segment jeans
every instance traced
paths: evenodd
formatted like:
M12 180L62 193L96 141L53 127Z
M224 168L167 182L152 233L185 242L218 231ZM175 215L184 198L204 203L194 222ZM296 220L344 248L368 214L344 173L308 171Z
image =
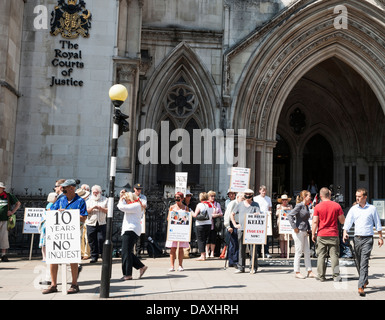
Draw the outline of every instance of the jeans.
M339 268L339 237L324 237L320 236L322 237L317 237L317 257L318 255L317 267L318 277L324 279L325 279L326 267L326 259L329 252L330 260L331 258L331 263L333 278L335 278L340 275Z
M307 271L311 271L312 267L311 266L310 252L309 243L309 237L307 232L305 231L300 231L296 234L293 230L292 236L294 240L295 246L294 268L295 273L296 272L300 272L300 261L302 253L304 254L305 266Z
M123 234L122 239L122 272L124 276L132 276L132 268L139 269L145 266L144 265L137 257L133 252L134 244L135 246L137 239L140 237L133 231L127 231Z
M365 237L360 237L354 236L354 242L357 264L358 262L359 275L358 288L363 288L366 283L367 283L368 279L369 260L372 248L373 248L373 236Z

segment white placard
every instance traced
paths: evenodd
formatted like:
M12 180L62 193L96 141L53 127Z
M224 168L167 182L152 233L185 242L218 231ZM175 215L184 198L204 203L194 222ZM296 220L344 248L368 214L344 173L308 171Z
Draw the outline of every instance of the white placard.
M250 169L248 168L232 167L231 170L230 184L229 189L234 192L243 192L244 190L249 188L250 173Z
M266 224L267 214L265 213L253 214L255 213L248 213L245 218L244 237L244 244L266 244L267 235L266 230Z
M80 228L80 209L75 209L73 210L58 211L52 210L46 212L46 260L47 264L60 264L81 263L81 251Z
M180 192L182 192L184 195L185 196L187 188L187 183L188 173L186 172L176 172L175 175L175 193Z
M45 209L43 208L25 208L23 228L23 233L26 234L39 234L39 226L41 222L43 214L45 213Z
M175 211L169 211L168 225L167 240L169 241L186 242L190 242L191 238L191 228L192 216L191 212L181 210L177 212Z
M292 228L290 223L288 219L288 215L291 210L287 209L288 210L281 210L280 214L279 215L279 234L292 234L293 229Z

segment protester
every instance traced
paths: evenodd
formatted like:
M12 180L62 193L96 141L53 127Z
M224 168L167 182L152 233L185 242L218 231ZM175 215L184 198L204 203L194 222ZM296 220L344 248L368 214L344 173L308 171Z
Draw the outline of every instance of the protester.
M133 188L134 192L134 193L140 200L143 210L142 219L145 215L145 211L147 207L147 198L143 193L143 185L138 183L136 183ZM143 233L141 233L137 241L136 246L136 254L139 258L140 256L140 251L144 249L145 239L145 234Z
M183 264L184 252L184 248L189 248L189 242L167 241L165 246L170 249L170 256L171 266L169 270L170 272L175 271L174 266L176 258L176 251L179 246L178 253L178 260L179 262L178 271L184 271ZM184 196L182 192L177 192L175 195L175 204L171 205L168 212L167 220L172 219L172 215L175 214L179 217L179 214L185 212L189 212L189 208L182 203Z
M255 196L253 200L258 203L260 208L260 212L265 213L266 213L267 217L267 225L272 222L271 219L272 205L271 198L268 196L266 194L267 189L265 185L261 185L259 189L259 195ZM270 258L272 257L269 252L269 245L270 237L272 236L267 236L267 241L265 245L264 246L264 253L266 258ZM258 254L260 254L261 246L258 246Z
M87 237L90 248L91 255L91 259L90 263L96 263L99 257L99 253L102 257L103 246L106 236L106 217L108 209L108 199L101 194L103 189L98 185L94 185L91 189L91 194L86 202L88 215L87 219L85 223L87 232Z
M347 215L343 229L344 229L343 236L344 241L348 241L349 237L348 233L353 224L355 225L354 234L354 242L355 252L359 271L358 290L359 296L365 296L365 289L369 283L368 278L369 260L373 245L373 238L374 232L373 227L375 227L379 237L378 244L380 248L383 245L382 228L380 219L376 207L367 203L367 190L363 188L359 188L356 192L356 200L357 204L352 206Z
M227 195L228 199L226 199L225 204L225 210L226 210L230 202L235 200L236 198L236 193L230 189L228 189Z
M276 208L277 223L279 228L279 226L282 216L282 215L286 214L293 209L292 205L288 203L292 200L286 194L282 194L281 198L278 198L278 204ZM290 241L290 235L286 234L280 234L279 236L280 250L281 252L280 257L283 258L287 257L287 242Z
M212 221L212 217L215 209L208 200L208 195L206 192L202 192L199 196L200 203L197 204L195 212L193 213L193 217L196 218L200 212L207 211L209 216L209 220L196 220L195 224L196 228L196 233L198 246L198 250L201 256L196 261L206 261L206 246L211 229Z
M243 241L244 237L244 232L245 222L247 214L260 214L260 208L257 202L254 202L253 199L254 191L250 189L246 189L244 192L244 196L245 200L240 202L235 206L231 215L231 221L237 230L238 241L239 247L239 253L236 273L241 273L245 272L246 258L246 245ZM256 273L258 268L258 261L257 254L252 255L252 250L250 250L250 273ZM254 269L252 269L252 262L254 258Z
M122 190L120 193L120 199L118 205L118 209L124 212L124 216L122 226L122 269L123 277L120 279L123 281L128 280L132 280L132 268L139 270L139 279L143 276L147 268L133 252L134 247L141 233L141 220L144 209L139 197L133 193Z
M311 229L309 222L310 214L308 206L311 202L311 195L309 191L303 190L297 197L296 201L297 203L294 209L289 213L288 218L293 230L292 234L294 241L295 245L295 249L294 266L295 277L299 279L305 279L306 277L300 273L300 260L303 252L305 263L305 267L307 271L307 278L315 278L316 277L312 270L310 255L309 242L309 237L308 235Z
M333 281L340 281L341 279L339 271L339 249L340 245L338 223L344 224L345 220L344 212L339 204L331 200L331 192L329 189L324 187L320 191L321 202L315 206L312 224L312 238L313 242L317 242L317 254L318 258L317 265L317 279L321 281L325 281L326 263L327 256L329 255L331 262Z
M230 201L226 209L224 217L224 224L227 233L226 238L227 239L226 243L228 246L228 259L230 267L236 267L238 262L239 246L238 241L237 230L231 221L231 214L237 204L244 200L244 193L238 192L236 196L235 200Z
M211 190L207 193L209 198L208 200L210 204L214 207L214 210L212 216L212 223L210 232L207 245L206 246L206 257L214 258L214 253L215 249L218 230L221 229L221 224L222 226L221 220L220 220L223 215L223 213L219 202L215 201L216 197L216 192ZM220 226L218 228L216 224Z
M9 248L8 229L8 222L11 218L17 211L21 205L20 201L12 194L5 191L6 187L4 183L0 181L0 237L1 259L2 262L8 262L9 260L6 254Z
M72 179L69 179L60 185L63 192L63 196L59 197L57 201L52 205L51 210L56 210L63 211L66 209L79 209L80 213L80 221L84 222L87 216L86 204L84 200L75 192L76 188L76 181ZM51 284L47 289L43 290L42 294L45 294L57 292L57 282L58 264L50 264ZM77 282L79 274L79 267L77 263L70 263L71 268L72 282L70 289L66 292L70 294L79 292L79 287Z

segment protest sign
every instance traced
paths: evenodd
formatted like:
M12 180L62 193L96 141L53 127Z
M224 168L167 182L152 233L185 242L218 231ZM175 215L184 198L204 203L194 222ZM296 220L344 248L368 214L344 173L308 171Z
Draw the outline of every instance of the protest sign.
M81 261L80 223L80 212L78 208L74 210L56 211L47 211L46 216L46 262L49 264L61 264L80 263Z
M187 186L187 181L188 173L186 172L176 172L175 175L175 193L180 192L181 192L185 195L186 194Z
M26 234L39 234L39 226L42 219L43 214L45 213L45 209L43 208L25 208L23 226L23 233Z
M281 210L279 217L279 234L292 234L292 230L293 230L290 223L288 219L288 215L291 210Z
M266 232L266 220L267 214L265 213L253 214L255 213L248 213L245 218L244 237L244 244L256 244L260 245L262 244L266 244L267 233Z
M231 170L230 185L229 189L234 192L243 192L244 190L249 188L250 173L250 169L248 168L232 167Z
M191 228L192 216L191 212L182 210L178 211L169 211L168 225L167 240L169 241L186 242L190 242L191 238Z

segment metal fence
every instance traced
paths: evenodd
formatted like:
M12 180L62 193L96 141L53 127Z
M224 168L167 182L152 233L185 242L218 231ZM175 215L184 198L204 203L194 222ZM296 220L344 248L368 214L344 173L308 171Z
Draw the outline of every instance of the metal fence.
M171 198L164 198L162 193L158 192L146 194L148 202L146 213L146 234L142 235L139 247L139 253L146 254L146 241L150 236L163 250L166 241L167 233L167 218L168 208L175 201ZM32 234L23 234L24 208L45 208L47 203L45 194L40 196L17 196L22 204L17 213L16 227L9 232L10 248L8 252L22 256L26 256L30 253ZM117 209L118 197L115 200L112 238L115 249L119 250L121 247L121 227L124 213ZM224 244L225 234L225 230L222 226L222 230L218 232L216 254L221 250ZM39 247L39 235L34 235L33 239L32 250L33 256L38 256L42 253ZM191 254L197 253L197 247L194 224L193 222L191 244ZM278 249L279 245L276 239L272 237L269 244L271 249L274 254L274 245ZM221 205L223 213L225 206L225 199L217 199ZM276 226L276 222L275 213L273 209L272 220L274 229ZM273 208L276 208L274 203Z

